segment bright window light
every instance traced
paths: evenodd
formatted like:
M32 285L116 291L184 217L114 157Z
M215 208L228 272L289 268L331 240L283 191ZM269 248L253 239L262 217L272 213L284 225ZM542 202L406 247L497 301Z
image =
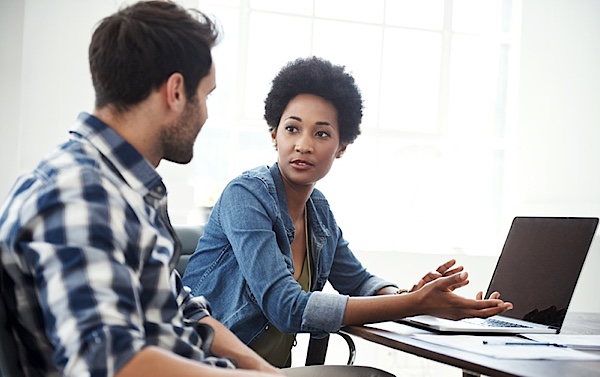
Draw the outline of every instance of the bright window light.
M199 0L196 7L215 16L224 28L224 39L214 50L217 73L217 89L209 100L209 119L197 140L194 159L188 168L163 163L158 170L165 176L170 192L170 212L174 223L196 223L205 221L205 216L227 182L248 168L275 162L276 157L263 116L264 103L271 81L282 66L295 58L316 55L346 66L354 76L363 94L365 108L361 135L317 186L327 196L339 224L354 250L461 254L497 254L509 220L504 212L510 201L505 188L513 173L509 163L512 150L511 97L517 72L517 33L519 0L375 0L367 2L360 0Z

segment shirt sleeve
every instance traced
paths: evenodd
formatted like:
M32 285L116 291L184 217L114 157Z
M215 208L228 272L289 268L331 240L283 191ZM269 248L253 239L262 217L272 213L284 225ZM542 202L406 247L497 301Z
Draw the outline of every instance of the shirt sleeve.
M340 294L334 294L322 292L313 292L309 299L303 315L302 326L305 330L320 336L325 336L326 334L339 331L343 324L343 320L349 296ZM368 296L373 295L381 289L392 284L376 276L371 276L362 287L364 293L359 296Z
M183 309L184 318L190 322L195 323L205 317L210 316L210 309L208 301L202 296L193 296L190 292L190 288L182 285L181 281L178 277L179 284L180 286L179 293L181 297L180 299L183 303L182 307ZM173 272L178 275L177 271Z

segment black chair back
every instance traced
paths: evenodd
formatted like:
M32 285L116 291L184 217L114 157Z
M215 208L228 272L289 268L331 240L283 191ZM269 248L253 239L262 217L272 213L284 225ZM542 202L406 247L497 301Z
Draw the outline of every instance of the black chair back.
M0 377L16 377L23 376L23 372L20 366L17 353L16 343L11 328L11 321L8 315L8 311L5 299L5 278L2 266L0 264L0 347Z
M194 252L198 243L199 238L203 235L203 225L172 225L180 240L181 244L181 252L176 268L182 277L190 257Z

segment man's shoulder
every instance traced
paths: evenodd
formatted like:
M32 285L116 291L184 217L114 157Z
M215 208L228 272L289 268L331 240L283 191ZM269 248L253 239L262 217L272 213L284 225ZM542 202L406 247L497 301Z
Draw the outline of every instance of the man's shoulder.
M35 219L48 213L57 213L56 210L64 207L67 202L87 197L84 193L86 187L101 181L98 163L93 155L86 152L79 146L69 141L59 146L43 158L35 168L29 172L22 175L17 179L0 210L0 236L4 237L17 224L24 225Z
M92 185L100 184L105 174L101 155L91 147L76 141L71 140L59 146L43 158L33 170L20 176L17 180L6 202L19 202L23 204L29 200L34 200L39 206L41 198L60 197L67 191L81 191Z
M101 156L95 148L75 140L69 140L56 148L52 152L42 159L37 167L33 172L51 177L77 170L92 169L92 170L99 169L101 164Z

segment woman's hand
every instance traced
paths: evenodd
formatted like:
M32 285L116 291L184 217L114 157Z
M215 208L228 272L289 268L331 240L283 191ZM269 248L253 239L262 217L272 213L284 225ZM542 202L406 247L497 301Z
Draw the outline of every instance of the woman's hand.
M497 292L492 293L488 299L483 299L483 292L478 292L475 299L470 299L457 295L453 291L468 284L468 275L465 271L449 276L439 277L433 281L419 289L415 294L420 296L418 300L420 306L418 311L422 314L427 314L449 319L460 319L470 317L479 317L483 318L502 313L502 312L512 309L512 303L504 302L499 299L501 293Z
M408 292L413 292L421 289L424 285L441 277L445 277L450 276L463 271L463 266L460 266L452 268L456 263L455 259L451 259L438 267L435 271L430 271L414 285Z

